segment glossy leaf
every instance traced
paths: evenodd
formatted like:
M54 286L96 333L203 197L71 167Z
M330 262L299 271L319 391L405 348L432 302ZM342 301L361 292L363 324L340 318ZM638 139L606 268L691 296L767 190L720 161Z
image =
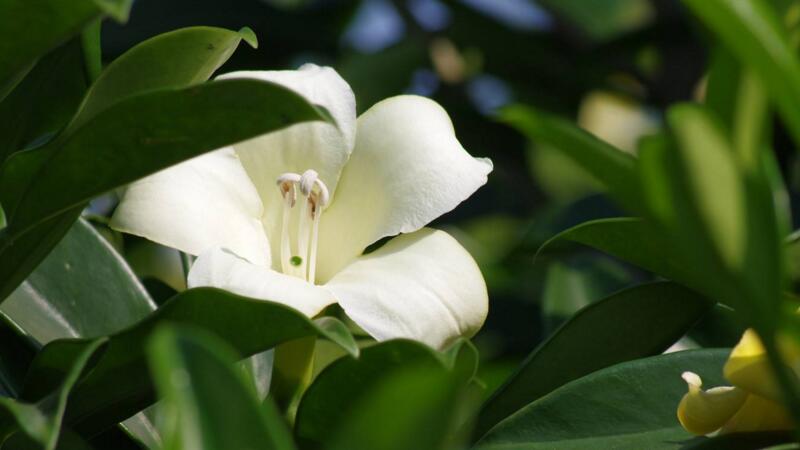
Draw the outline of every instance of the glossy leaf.
M89 223L81 219L71 227L70 231L41 264L15 292L0 307L0 313L41 345L61 338L102 336L118 332L144 318L156 308L155 304L124 260L112 247ZM149 419L142 415L137 415L123 423L127 430L139 439L151 443L155 439Z
M71 38L95 20L107 14L119 21L126 21L132 0L74 0L67 2L59 0L0 0L0 101L33 65L37 59Z
M217 338L188 329L160 328L149 342L149 361L157 388L162 398L164 449L169 450L193 449L200 450L252 449L265 448L280 450L291 450L295 448L285 424L275 409L261 407L253 385L249 383L242 370L236 370L233 363L238 357L235 351Z
M440 353L418 342L406 340L392 340L379 343L363 349L359 358L343 357L330 364L319 374L303 396L297 411L295 433L301 443L317 446L328 441L342 423L343 416L351 413L353 406L366 396L370 389L396 371L413 367L439 369L450 368L463 379L469 379L474 372L477 361L476 351L468 341L458 342L444 353Z
M620 150L582 130L568 121L521 105L505 108L502 113L503 120L516 128L534 142L544 143L566 154L583 169L603 184L614 198L631 211L641 211L641 201L639 197L638 178L636 172L636 158Z
M681 427L676 417L677 404L688 389L680 374L688 370L699 374L708 387L726 384L722 376L722 368L729 350L697 350L662 355L623 363L607 368L571 382L530 404L498 424L475 447L481 450L517 448L529 450L538 449L591 449L604 448L627 449L675 449L707 439L692 436Z
M24 235L17 238L12 245L0 251L0 305L15 290L61 240L80 216L83 207L82 205L62 213L37 225ZM0 241L2 241L5 230L0 230Z
M25 433L31 438L48 450L54 449L58 440L62 420L67 401L68 395L92 356L106 342L102 338L94 341L89 341L83 346L55 389L40 398L34 403L26 403L10 398L0 398L0 442L4 441L17 430ZM4 449L14 450L14 446L4 445Z
M537 400L568 382L618 363L659 354L671 346L713 307L712 302L690 290L670 282L657 282L626 289L582 309L528 356L517 371L483 406L476 426L475 435L480 436L496 424L529 403Z
M97 362L89 375L81 380L74 389L65 418L70 427L84 435L92 435L134 414L153 402L153 387L145 367L144 345L156 327L164 323L192 325L206 330L223 338L245 357L270 349L280 343L306 336L318 336L336 343L353 355L358 355L358 347L344 324L319 326L294 309L275 303L241 297L218 289L200 288L185 291L165 304L155 312L128 329L110 336L108 349ZM48 374L61 370L70 362L70 349L85 346L87 341L76 339L55 341L45 346L35 359L23 393L24 398L35 396L48 386Z
M40 343L45 344L57 338L77 337L90 338L115 333L146 317L156 306L131 270L120 256L103 237L96 232L91 225L81 219L74 224L67 235L20 287L0 307L1 312Z

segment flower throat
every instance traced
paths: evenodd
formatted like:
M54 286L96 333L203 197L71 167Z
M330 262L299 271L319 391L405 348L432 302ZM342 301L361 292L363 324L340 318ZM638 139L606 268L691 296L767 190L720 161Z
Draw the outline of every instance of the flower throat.
M281 269L284 274L298 277L313 283L315 279L316 261L319 224L323 209L327 206L329 199L329 192L325 184L320 180L317 172L310 169L305 171L302 175L294 173L284 173L277 178L276 182L283 199L282 213L280 254L281 258ZM296 204L300 207L300 213L296 239L293 246L291 241L290 226L291 213ZM298 190L302 198L298 203Z

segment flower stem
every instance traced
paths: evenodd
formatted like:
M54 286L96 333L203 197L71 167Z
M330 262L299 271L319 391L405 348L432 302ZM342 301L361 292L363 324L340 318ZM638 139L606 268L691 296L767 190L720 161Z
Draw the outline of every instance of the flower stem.
M278 345L275 349L273 375L270 393L278 406L284 413L289 423L293 425L299 402L303 393L310 384L312 376L316 336L312 336L294 340Z

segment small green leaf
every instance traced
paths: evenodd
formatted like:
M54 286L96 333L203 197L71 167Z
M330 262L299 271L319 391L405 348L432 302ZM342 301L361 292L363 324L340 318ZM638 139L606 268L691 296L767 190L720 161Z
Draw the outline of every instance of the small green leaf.
M128 329L110 336L108 349L97 362L92 371L77 384L72 394L65 418L70 427L83 434L93 434L103 430L143 409L154 401L153 387L144 364L144 345L156 327L164 323L191 325L211 332L226 340L244 357L265 351L281 343L307 336L317 336L334 342L352 355L358 355L359 350L352 336L341 333L342 327L328 324L323 329L294 309L277 303L241 297L221 290L209 288L197 288L182 292L146 318ZM74 339L55 341L44 347L34 361L23 391L23 398L35 396L48 386L47 374L70 363L68 349L85 345L85 340Z
M243 371L237 369L233 364L239 357L233 349L213 336L187 328L160 328L152 337L148 346L149 360L155 382L162 399L163 427L161 431L164 440L163 449L168 450L196 449L201 450L255 449L294 450L291 436L283 420L274 408L261 406L253 386L248 381Z
M714 305L711 301L674 283L659 282L634 287L615 294L582 309L528 356L517 371L483 406L476 425L475 436L479 437L493 426L529 403L539 399L562 385L598 370L625 361L660 354L687 332Z
M622 449L675 449L707 439L693 436L681 428L676 416L677 405L687 390L686 384L681 378L681 372L691 371L700 375L707 387L726 385L722 375L722 367L730 350L704 350L667 354L623 363L598 371L569 383L526 406L494 427L476 446L476 450L496 450L513 448L557 450L566 448L571 450L607 448Z

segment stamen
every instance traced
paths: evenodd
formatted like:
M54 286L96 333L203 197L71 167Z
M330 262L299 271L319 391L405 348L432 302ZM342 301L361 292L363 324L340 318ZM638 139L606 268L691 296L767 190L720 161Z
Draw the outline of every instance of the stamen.
M319 224L322 212L329 202L329 192L326 185L320 180L317 172L310 169L300 175L293 173L285 173L278 177L276 182L284 200L281 235L281 269L283 273L299 277L313 283L315 279ZM291 237L289 231L291 209L296 205L297 189L305 197L299 218L296 253L292 253Z
M291 269L290 261L291 255L289 227L290 215L291 209L295 201L293 196L287 195L284 194L284 200L282 210L281 243L281 269L284 274L289 274ZM291 192L294 193L294 189L292 185Z
M312 224L308 275L308 281L313 284L315 283L316 260L317 259L318 235L319 226L322 210L316 194L312 194L311 200L312 204L311 214L312 218ZM325 189L326 193L327 195L327 189Z

